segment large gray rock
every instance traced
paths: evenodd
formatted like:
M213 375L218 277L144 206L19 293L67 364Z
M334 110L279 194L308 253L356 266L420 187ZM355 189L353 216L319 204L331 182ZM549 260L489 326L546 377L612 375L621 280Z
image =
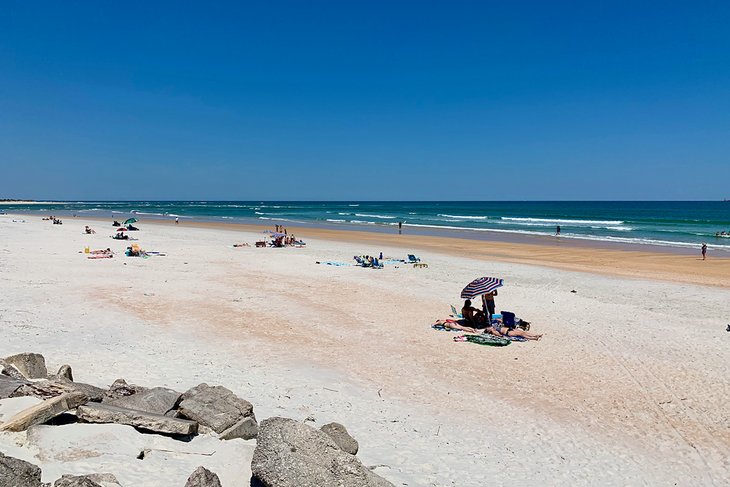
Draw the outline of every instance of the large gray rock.
M319 429L330 436L343 451L352 455L356 455L359 449L359 443L349 434L344 426L338 423L333 422L325 425Z
M41 468L22 460L7 456L0 452L0 486L5 487L41 487Z
M245 418L219 434L219 439L228 440L239 438L246 440L255 439L258 433L258 425L255 419L251 416Z
M42 355L35 353L21 353L4 358L5 363L15 366L27 379L46 379L48 374L44 358Z
M23 431L33 425L44 423L57 416L63 413L78 407L88 401L88 397L82 393L75 392L71 392L44 401L36 405L22 411L11 418L0 426L0 431L11 431L16 432Z
M252 403L239 398L234 393L221 385L212 387L202 383L185 392L178 407L178 415L195 421L210 428L220 434L238 423L248 416L254 418Z
M53 485L53 487L102 487L101 485L90 478L85 476L72 476L64 475L61 479L57 480Z
M146 388L132 384L128 384L125 380L120 378L114 381L107 392L106 390L104 399L101 401L103 402L133 395L145 391Z
M64 475L53 484L53 487L122 487L114 475L110 473L96 473L94 474L90 474L78 476L68 475Z
M153 432L174 435L186 435L197 434L198 424L193 421L168 417L161 415L104 404L96 403L89 403L77 409L77 415L80 420L92 423L112 423L128 425L145 430Z
M218 476L214 473L202 466L200 466L190 475L184 487L222 487Z
M106 390L87 384L69 381L65 379L61 379L37 381L31 383L27 382L20 387L13 393L11 397L31 396L46 399L72 392L79 392L84 394L88 397L90 401L100 402Z
M145 389L130 395L119 396L110 398L108 394L102 399L102 403L113 405L130 409L134 409L152 413L164 415L175 408L182 394L171 389L158 387L150 389Z
M251 467L254 477L266 487L316 487L325 486L370 487L394 487L391 483L369 470L354 456L342 451L332 438L323 432L302 423L286 418L275 417L264 420L260 425Z
M0 376L4 376L9 377L20 380L26 380L26 378L15 366L10 364L6 362L2 359L0 359Z
M15 392L22 386L28 384L28 382L22 379L18 379L3 375L0 375L0 399L6 399L4 398L14 397Z
M71 368L70 365L64 365L59 368L59 369L55 377L59 379L65 380L71 382L73 382L73 373Z

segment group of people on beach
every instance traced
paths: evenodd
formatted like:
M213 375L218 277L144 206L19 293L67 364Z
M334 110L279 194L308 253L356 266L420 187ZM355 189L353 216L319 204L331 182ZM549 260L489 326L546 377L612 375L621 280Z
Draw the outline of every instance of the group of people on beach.
M47 221L52 221L53 224L57 224L60 225L62 224L62 220L59 219L54 216L50 216L42 219L42 220Z
M368 255L354 256L354 259L359 266L366 267L379 268L383 268L382 259L383 261L383 254L384 253L380 252L379 257L373 256Z
M524 323L524 328L517 325L514 319L509 323L505 323L504 315L495 313L495 308L494 297L498 294L496 290L482 295L482 310L472 306L472 301L467 298L461 310L462 320L446 320L438 324L443 324L470 333L477 333L482 332L497 336L521 337L530 340L539 340L543 335L529 332L529 323Z

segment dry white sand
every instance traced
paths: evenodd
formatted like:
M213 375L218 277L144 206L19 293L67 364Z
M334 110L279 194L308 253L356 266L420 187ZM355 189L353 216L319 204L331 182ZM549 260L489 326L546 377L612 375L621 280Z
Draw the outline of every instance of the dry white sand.
M320 425L334 420L345 424L361 446L360 460L397 485L455 486L514 485L727 485L730 481L730 334L724 330L730 319L730 298L726 288L624 278L428 253L421 254L429 269L389 266L382 270L316 265L315 261L351 261L352 255L366 253L402 257L419 249L371 248L352 242L310 241L304 249L232 248L233 242L254 242L260 235L215 229L146 225L136 234L143 249L165 251L168 256L145 259L123 257L124 242L111 240L112 227L69 217L61 227L34 217L0 217L0 356L26 351L43 352L52 368L71 363L76 380L103 386L120 377L136 384L184 389L202 382L224 385L254 404L257 417L286 416ZM465 283L481 275L499 275L508 281L497 298L497 309L509 309L533 323L533 331L546 333L544 340L496 348L452 342L453 334L430 330L431 321L445 317ZM93 261L78 252L86 245L117 250L115 259ZM136 485L168 485L165 470ZM52 463L54 475L62 473L63 463L40 459L37 464ZM97 235L82 235L85 223L97 228ZM0 447L18 439L0 436ZM108 468L122 479L133 474ZM220 475L229 486L233 476ZM42 446L52 440L34 439Z

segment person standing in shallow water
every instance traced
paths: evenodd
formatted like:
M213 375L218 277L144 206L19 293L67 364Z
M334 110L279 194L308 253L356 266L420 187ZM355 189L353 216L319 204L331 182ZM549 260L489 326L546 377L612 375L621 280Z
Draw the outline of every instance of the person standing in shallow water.
M561 232L561 228L560 225L557 225L556 230L556 236L559 236Z
M403 222L401 221L400 220L398 224L399 234L402 234L402 228Z
M707 244L705 243L703 243L701 247L702 260L706 260Z

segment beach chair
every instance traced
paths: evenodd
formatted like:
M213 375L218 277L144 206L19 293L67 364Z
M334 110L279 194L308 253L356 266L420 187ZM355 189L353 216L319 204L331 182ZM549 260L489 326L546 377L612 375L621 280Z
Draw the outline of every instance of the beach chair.
M463 319L463 318L462 314L458 312L456 308L452 305L450 305L452 313L451 316L458 319Z
M408 254L408 259L407 263L412 263L414 264L420 262L420 258L418 258L413 254Z

